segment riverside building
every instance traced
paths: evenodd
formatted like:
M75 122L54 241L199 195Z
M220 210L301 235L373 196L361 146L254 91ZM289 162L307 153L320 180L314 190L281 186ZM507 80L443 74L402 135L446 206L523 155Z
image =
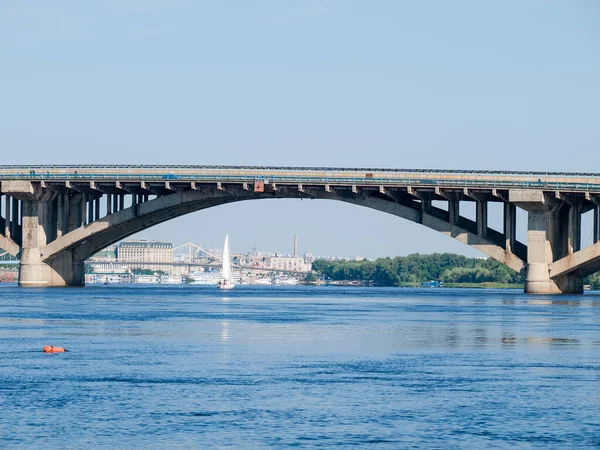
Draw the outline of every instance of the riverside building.
M306 262L304 258L300 257L277 256L275 257L271 257L270 262L270 268L274 270L278 270L294 272L309 272L311 269L311 264Z
M170 271L173 260L173 247L171 243L156 241L127 241L119 244L117 248L117 261L120 263L132 263L131 267L156 270Z

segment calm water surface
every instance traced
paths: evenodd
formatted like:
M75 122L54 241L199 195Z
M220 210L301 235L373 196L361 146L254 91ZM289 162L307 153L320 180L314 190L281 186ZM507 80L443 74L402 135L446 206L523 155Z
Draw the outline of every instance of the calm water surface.
M409 448L600 448L600 296L526 296L516 291L422 290L362 288L240 288L224 293L212 288L189 286L102 286L77 289L23 290L0 284L0 447L123 448ZM67 347L70 353L51 355L40 352L45 343Z

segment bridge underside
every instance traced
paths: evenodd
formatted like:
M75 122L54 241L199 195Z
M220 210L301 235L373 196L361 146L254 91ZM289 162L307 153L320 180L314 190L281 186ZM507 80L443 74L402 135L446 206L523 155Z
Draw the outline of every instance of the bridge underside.
M3 201L0 205L0 247L21 259L19 285L29 287L52 286L78 286L84 284L84 261L102 249L142 230L174 218L200 210L232 202L259 199L296 198L336 200L378 210L423 225L473 247L517 271L526 270L526 293L582 293L581 277L600 267L600 247L594 246L584 250L579 249L580 214L594 207L597 231L598 208L585 198L549 196L540 191L423 187L389 187L383 186L275 184L271 183L219 183L172 182L52 183L21 181L2 182ZM529 211L529 248L515 240L516 205ZM501 202L504 206L504 224L501 232L487 226L488 202ZM477 220L470 220L460 215L460 204L465 201L475 202ZM376 234L378 230L360 230L365 237ZM445 202L447 210L434 206L435 201Z

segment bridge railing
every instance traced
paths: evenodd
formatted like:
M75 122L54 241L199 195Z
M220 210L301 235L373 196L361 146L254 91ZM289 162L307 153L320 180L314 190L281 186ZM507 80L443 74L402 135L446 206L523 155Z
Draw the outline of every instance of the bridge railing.
M462 187L495 188L529 188L549 190L591 191L600 192L600 183L574 183L539 181L485 180L399 178L320 177L249 176L207 175L188 174L173 176L162 176L150 174L56 174L12 174L6 177L0 176L0 180L57 181L86 182L92 181L101 182L127 181L132 182L140 181L157 182L169 181L174 182L186 182L190 181L205 182L229 182L234 183L262 181L267 183L321 185L330 184L334 185L383 186L393 187L400 186Z
M0 181L7 180L93 182L138 182L142 181L153 182L226 182L237 183L263 181L269 183L319 185L330 184L368 186L416 186L494 188L528 188L548 190L591 191L600 192L600 177L596 174L564 174L548 172L542 173L519 172L422 170L418 171L411 171L407 169L347 169L317 168L261 168L245 166L236 167L220 166L0 166ZM573 177L573 182L552 179L561 176ZM574 181L588 176L588 182ZM145 168L154 172L142 172ZM202 170L214 171L202 174ZM76 169L71 172L64 169ZM102 172L103 168L111 171Z
M302 166L298 167L286 166L259 166L195 165L118 165L104 164L100 165L90 164L83 164L79 165L0 165L0 172L13 171L25 173L31 170L42 172L60 170L70 172L86 169L95 171L114 170L123 171L158 170L162 171L175 170L191 170L195 171L208 170L245 170L279 172L301 171L306 172L342 172L391 173L426 173L431 174L506 175L579 177L597 177L599 173L584 172L586 173L543 171L488 170L476 169L433 169L429 168L421 169L393 168L365 168Z

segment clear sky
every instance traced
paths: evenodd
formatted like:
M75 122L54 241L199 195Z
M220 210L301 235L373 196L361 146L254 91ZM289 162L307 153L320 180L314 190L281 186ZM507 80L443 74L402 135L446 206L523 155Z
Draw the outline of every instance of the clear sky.
M600 172L600 3L596 0L383 1L321 0L226 1L160 0L0 0L0 164L62 163L312 165L414 168L517 169ZM322 201L269 200L228 205L193 214L143 232L139 237L170 239L176 244L191 241L208 246L221 245L226 231L230 234L233 252L249 250L254 244L265 250L291 251L293 234L299 234L300 250L319 254L385 256L415 252L453 251L475 254L471 249L432 231L385 214L353 206Z

